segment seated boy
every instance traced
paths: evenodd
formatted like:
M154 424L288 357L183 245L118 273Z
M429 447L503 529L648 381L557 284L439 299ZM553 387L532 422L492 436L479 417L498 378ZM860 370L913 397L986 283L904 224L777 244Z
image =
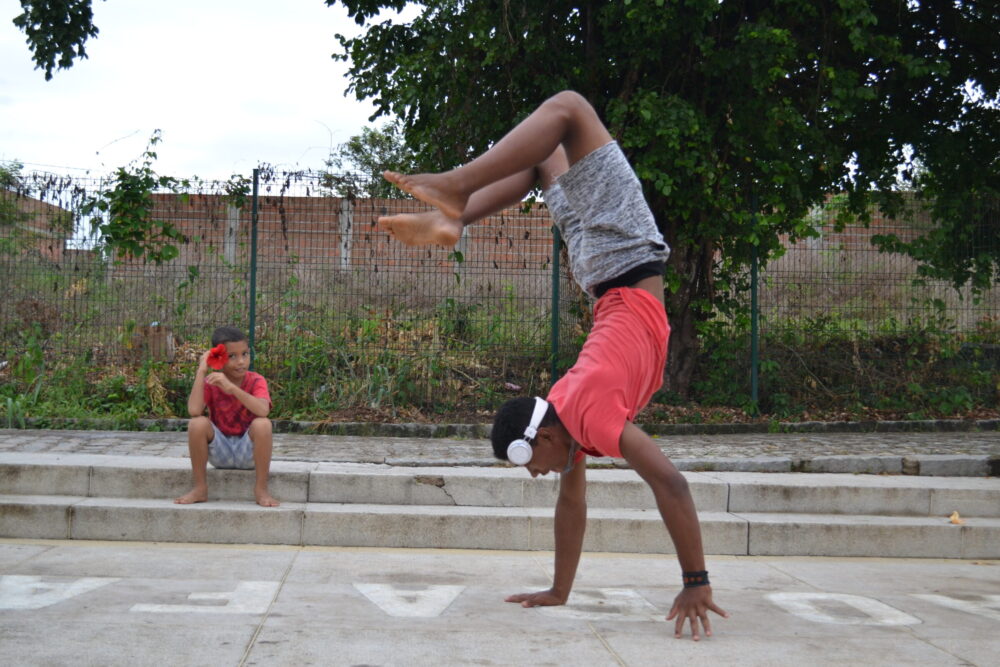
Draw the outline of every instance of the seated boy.
M384 174L389 181L438 210L379 218L379 225L407 245L455 245L466 225L517 202L539 182L551 213L567 245L571 271L583 289L596 298L594 324L575 365L549 390L548 399L522 398L506 402L497 413L491 435L495 456L525 466L533 476L554 472L562 474L555 514L555 569L553 586L545 591L512 595L506 600L527 606L564 604L570 594L582 548L586 520L585 455L623 457L649 485L678 554L684 584L666 619L675 621L675 636L680 637L688 621L694 640L712 634L708 611L728 617L713 601L705 565L699 521L686 480L649 436L632 422L662 383L669 332L664 306L663 270L669 251L647 205L634 172L589 103L577 93L565 92L554 95L484 154L462 167L438 174Z
M207 462L220 469L256 469L256 479L254 491L256 502L263 507L274 507L280 504L268 491L269 468L272 454L272 425L268 417L271 403L266 380L259 374L248 370L250 360L249 339L239 330L228 325L216 329L212 336L213 349L202 354L188 401L188 409L191 417L188 428L188 441L193 474L193 488L186 494L175 499L175 503L186 504L208 501ZM209 372L209 361L220 344L225 351L219 350L220 372ZM203 416L207 407L210 417Z

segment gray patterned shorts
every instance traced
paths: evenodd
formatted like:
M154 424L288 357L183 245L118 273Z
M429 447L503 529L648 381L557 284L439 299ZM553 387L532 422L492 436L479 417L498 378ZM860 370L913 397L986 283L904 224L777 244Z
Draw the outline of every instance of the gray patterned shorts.
M214 435L213 439L209 444L209 461L213 467L220 469L239 469L250 470L255 468L253 457L253 444L250 439L248 430L241 435L227 435L221 432L213 422Z

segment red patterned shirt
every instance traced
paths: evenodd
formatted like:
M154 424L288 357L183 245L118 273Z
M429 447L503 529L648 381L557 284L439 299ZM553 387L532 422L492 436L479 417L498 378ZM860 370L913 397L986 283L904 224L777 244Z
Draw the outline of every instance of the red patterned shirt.
M223 434L240 436L247 431L251 422L257 417L242 404L235 396L227 394L217 387L206 383L204 389L204 399L211 420ZM251 371L247 371L241 384L240 388L252 396L266 400L270 407L271 403L266 380L262 375Z

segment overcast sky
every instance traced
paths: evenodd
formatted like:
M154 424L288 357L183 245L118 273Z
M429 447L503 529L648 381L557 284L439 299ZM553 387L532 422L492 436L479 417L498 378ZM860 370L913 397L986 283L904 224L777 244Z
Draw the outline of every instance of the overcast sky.
M50 82L35 68L24 35L11 21L21 10L18 0L0 0L0 161L20 160L26 169L78 175L82 169L101 176L140 157L155 129L163 131L154 170L170 176L226 179L235 173L247 175L261 162L283 169L320 168L332 147L361 132L374 108L347 95L346 64L330 58L339 49L334 34L356 34L359 29L340 6L328 7L320 0L94 0L94 20L101 33L86 43L88 58L76 61L71 69L55 71Z

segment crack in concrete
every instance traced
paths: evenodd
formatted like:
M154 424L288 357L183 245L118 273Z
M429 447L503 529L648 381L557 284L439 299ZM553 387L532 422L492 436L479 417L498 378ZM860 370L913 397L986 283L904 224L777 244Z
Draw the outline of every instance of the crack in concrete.
M587 625L592 633L620 666L623 667L627 667L627 664L611 646L609 642L605 638L597 629L592 622L587 621Z
M245 667L264 627L271 615L277 598L285 585L293 567L302 549L296 551L287 566L265 612L256 627L252 635L248 641L243 654L238 664L238 667Z
M448 489L447 486L441 486L442 490L451 501L453 505L458 506L457 500Z
M443 476L431 475L418 475L414 477L414 482L419 485L428 485L436 487L442 490L446 497L451 500L453 505L457 506L458 504L455 498L447 487L446 481Z

